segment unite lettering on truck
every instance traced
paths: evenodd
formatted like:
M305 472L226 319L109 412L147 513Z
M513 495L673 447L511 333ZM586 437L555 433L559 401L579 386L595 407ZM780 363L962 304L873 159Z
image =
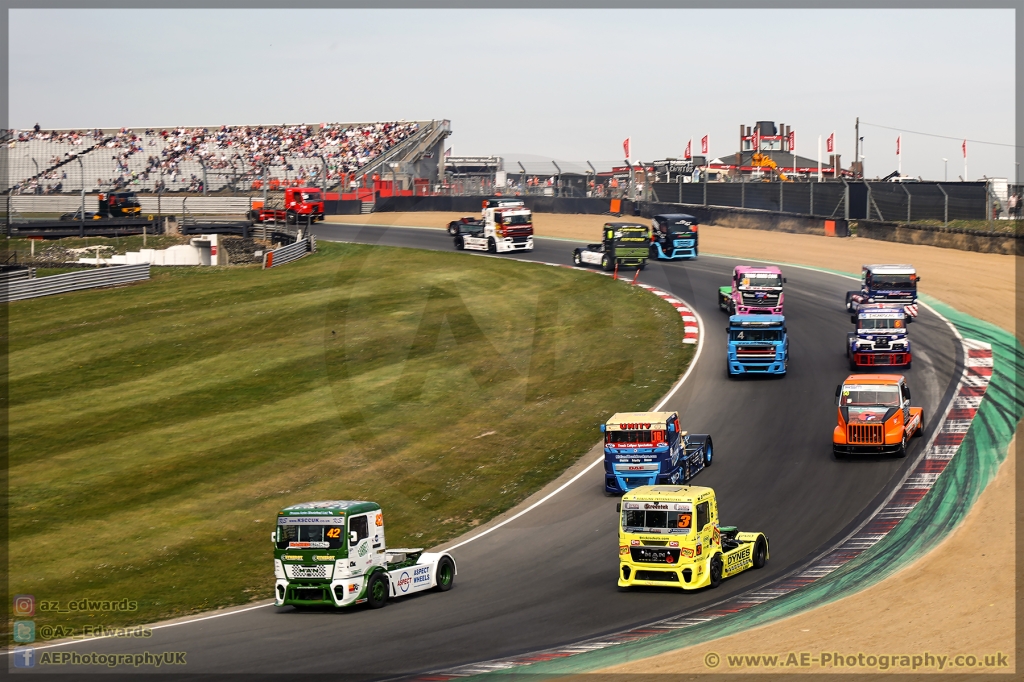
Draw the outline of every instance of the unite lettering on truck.
M274 547L275 605L292 607L323 606L345 607L365 603L372 608L381 608L389 598L432 589L446 591L452 587L457 570L454 560L448 553L429 553L420 548L390 548L386 547L383 512L377 503L365 501L329 500L292 505L279 512L276 531L271 535Z
M680 429L678 412L647 412L643 413L618 413L600 427L604 435L605 473L605 492L611 494L620 494L639 486L688 481L703 468L711 464L713 456L713 442L708 434L691 434Z

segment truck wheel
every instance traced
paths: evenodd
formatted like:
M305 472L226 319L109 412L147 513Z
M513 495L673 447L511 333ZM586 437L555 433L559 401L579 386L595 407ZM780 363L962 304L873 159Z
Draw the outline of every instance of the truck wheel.
M581 253L579 249L575 249L573 253L573 261L574 265L578 267L582 265Z
M923 436L923 413L918 426L912 437L919 437Z
M458 227L459 221L454 221L449 223L447 230L450 235L454 236L458 234Z
M767 543L763 537L758 537L753 552L753 568L758 569L763 568L767 560Z
M704 466L706 467L711 465L713 461L713 445L712 441L710 437L708 437L705 443L704 456Z
M489 237L488 240L488 252L494 254L492 253L497 253L496 243L493 237Z
M465 246L464 241L461 235L455 237L454 242L456 250L464 250Z
M847 292L846 297L846 308L847 312L851 313L853 312L852 301L852 292Z
M607 255L603 255L601 261L601 266L604 271L610 271L614 268L612 266L611 259Z
M455 575L455 569L453 561L449 557L445 556L439 560L436 571L436 589L439 591L446 591L452 588Z
M646 261L641 263L640 263L637 268L639 270L644 270L646 266Z
M710 561L709 571L710 585L713 588L717 588L721 584L723 564L720 554L716 554Z
M907 438L905 432L902 437L900 446L895 455L899 458L905 458L907 454Z
M377 609L383 607L386 603L388 596L388 583L384 576L383 572L378 571L371 576L367 590L367 603L370 608Z

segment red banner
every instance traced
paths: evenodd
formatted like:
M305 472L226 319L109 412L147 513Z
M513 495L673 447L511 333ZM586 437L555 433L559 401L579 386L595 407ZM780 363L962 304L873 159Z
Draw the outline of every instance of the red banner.
M684 159L687 160L691 159L692 155L692 137L688 142L684 154Z
M965 139L962 144L963 156L965 159L967 158L966 141Z
M623 142L623 146L625 157L628 160L630 157L630 139L628 136Z
M701 140L701 146L702 154L708 154L709 146L709 135L704 135Z
M755 153L760 151L760 137L759 128L755 125L753 133L753 150Z
M896 155L899 156L901 155L901 136L898 136L896 142Z
M791 154L795 151L795 132L790 130L788 137L789 150Z
M827 153L834 153L834 137L835 133L833 132L827 139Z

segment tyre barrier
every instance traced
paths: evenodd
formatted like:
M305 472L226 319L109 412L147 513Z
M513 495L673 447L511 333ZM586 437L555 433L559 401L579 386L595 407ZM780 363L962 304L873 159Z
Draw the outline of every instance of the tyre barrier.
M267 269L279 266L299 259L308 254L316 251L316 241L315 236L311 235L286 246L272 251L268 251L264 253L263 262L263 269Z

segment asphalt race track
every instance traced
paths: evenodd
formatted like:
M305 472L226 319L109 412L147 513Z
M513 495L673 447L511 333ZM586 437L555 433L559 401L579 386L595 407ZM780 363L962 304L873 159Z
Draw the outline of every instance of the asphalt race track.
M640 280L672 292L697 310L704 324L705 341L698 365L664 409L679 410L684 430L713 434L715 463L693 481L717 489L722 523L767 533L772 554L767 566L724 581L720 588L693 593L656 589L619 592L616 586L617 555L615 498L603 494L603 467L597 466L547 503L499 529L454 551L459 573L452 590L394 600L378 611L361 608L338 612L302 612L271 606L157 630L146 640L103 640L69 644L55 650L110 653L186 651L188 664L174 673L345 673L377 679L418 673L570 643L686 612L772 579L803 561L855 524L892 489L931 434L937 413L951 398L961 362L959 345L948 325L924 307L910 331L915 357L909 380L915 404L924 406L926 437L916 439L907 459L834 460L831 453L835 387L848 373L843 344L851 325L843 304L845 292L856 285L852 280L805 269L786 267L786 319L791 338L789 373L782 379L729 380L725 370L724 314L717 309L716 292L740 260L701 255L698 261L649 264ZM321 224L313 228L318 239L454 251L451 238L440 230ZM574 243L540 238L528 259L569 264ZM267 579L272 581L271 546L267 544Z

